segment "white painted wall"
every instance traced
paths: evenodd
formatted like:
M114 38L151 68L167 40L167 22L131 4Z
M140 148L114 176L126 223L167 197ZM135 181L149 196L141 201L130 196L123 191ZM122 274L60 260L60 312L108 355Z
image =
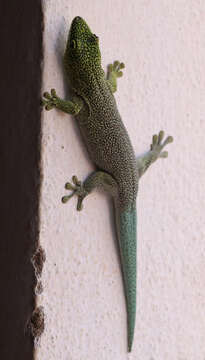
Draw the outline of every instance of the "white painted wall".
M138 305L135 338L133 351L129 358L135 360L205 360L205 173L205 2L201 0L162 0L152 1L144 0L92 1L44 0L45 24L44 42L45 47L43 91L55 87L60 96L65 97L67 90L61 62L67 35L72 19L77 15L81 15L100 38L103 67L117 59L126 63L125 75L120 81L116 97L120 112L130 136L137 155L148 149L152 135L162 129L174 137L174 143L169 146L169 159L156 162L141 181L138 200L138 288L137 301ZM76 173L82 180L93 169L80 138L74 119L55 110L50 112L43 112L42 166L43 172L40 241L46 252L47 258L43 273L44 292L38 299L39 304L44 306L46 317L46 328L36 352L36 359L63 360L123 360L128 358L126 351L127 337L125 304L120 270L114 242L111 207L107 197L96 192L85 201L82 213L75 212L76 198L65 205L61 204L61 197L65 194L64 185Z

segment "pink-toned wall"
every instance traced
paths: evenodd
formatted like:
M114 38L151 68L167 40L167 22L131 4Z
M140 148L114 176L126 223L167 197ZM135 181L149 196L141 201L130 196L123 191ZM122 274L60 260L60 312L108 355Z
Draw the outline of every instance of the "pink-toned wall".
M169 146L169 159L157 161L141 180L138 199L138 272L137 313L135 338L132 355L126 354L126 316L121 274L115 246L112 218L112 209L107 196L96 192L85 201L82 213L75 212L76 198L71 199L66 205L61 204L61 197L65 194L64 185L75 173L82 180L93 169L78 132L74 119L55 110L43 113L42 165L43 175L41 207L41 222L40 241L46 252L47 258L43 273L44 292L38 297L38 303L44 307L46 318L46 328L36 352L36 360L122 360L126 359L141 360L205 360L205 354L205 131L205 1L196 0L143 0L115 1L111 0L93 1L44 0L45 24L44 43L45 49L43 91L55 87L60 96L66 97L67 89L62 69L62 57L69 27L73 18L78 15L84 17L95 34L99 35L103 67L117 59L126 63L125 75L120 79L116 97L120 113L130 135L136 154L140 154L149 148L152 135L162 129L174 137L174 143Z

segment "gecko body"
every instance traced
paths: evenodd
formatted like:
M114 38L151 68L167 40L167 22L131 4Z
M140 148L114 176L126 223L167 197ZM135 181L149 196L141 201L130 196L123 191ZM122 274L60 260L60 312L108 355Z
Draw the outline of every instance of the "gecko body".
M162 142L165 133L161 130L158 135L154 135L150 150L143 156L136 158L135 154L126 129L122 121L113 95L117 88L117 78L122 76L123 63L116 61L108 67L107 77L101 66L101 57L98 37L92 33L85 21L79 15L72 22L67 42L64 58L64 65L74 97L70 100L64 100L58 97L54 89L44 94L43 104L47 110L55 108L75 116L90 157L96 167L96 171L90 174L83 183L73 176L73 183L68 182L65 189L72 190L71 194L63 197L62 202L66 202L74 195L78 196L77 210L81 210L83 199L96 188L102 188L110 193L114 202L116 226L119 244L127 311L128 337L128 352L132 349L134 335L136 311L136 201L139 179L149 166L159 157L167 157L167 152L162 150L165 145L173 141L171 135Z

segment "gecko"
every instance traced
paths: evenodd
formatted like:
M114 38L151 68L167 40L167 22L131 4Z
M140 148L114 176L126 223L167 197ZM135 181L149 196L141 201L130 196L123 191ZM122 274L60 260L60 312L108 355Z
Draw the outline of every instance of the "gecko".
M78 125L89 155L96 168L84 181L80 181L76 175L72 176L72 182L65 183L65 188L72 192L61 199L64 204L73 196L77 196L77 211L81 210L83 206L83 201L95 188L100 188L109 193L113 199L117 234L121 264L126 304L127 320L127 351L131 352L133 343L136 317L136 259L137 255L136 238L136 202L139 180L152 163L159 159L168 157L168 152L163 150L165 146L173 141L173 137L169 136L164 139L164 131L160 131L157 135L153 136L150 150L141 156L136 156L126 129L119 114L114 94L117 90L117 79L123 76L124 63L116 61L109 65L106 75L101 65L101 55L98 36L93 33L84 19L78 16L73 19L68 36L63 60L65 71L72 94L69 101L59 97L54 89L43 94L42 104L46 110L57 109L74 116Z

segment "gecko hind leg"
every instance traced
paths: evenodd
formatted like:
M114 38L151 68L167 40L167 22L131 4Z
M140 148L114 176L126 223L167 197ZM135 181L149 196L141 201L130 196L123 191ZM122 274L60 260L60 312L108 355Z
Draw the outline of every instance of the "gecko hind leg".
M168 152L166 151L162 151L163 148L169 143L173 142L173 138L172 136L168 136L162 143L162 141L164 137L164 131L161 130L158 135L153 135L152 142L152 143L150 146L151 162L153 162L157 160L159 158L164 158L168 157Z
M139 173L140 178L154 161L155 162L158 158L167 158L168 156L168 152L166 151L162 151L165 146L170 143L174 141L172 136L168 136L162 143L162 141L164 137L164 131L160 131L158 135L153 135L152 142L150 146L150 151L143 155L138 158L137 159L137 166Z
M106 191L110 193L114 198L117 194L117 184L113 177L107 173L102 171L97 171L92 173L91 173L84 182L78 180L77 176L74 175L72 178L72 183L68 182L65 184L65 188L72 191L72 193L66 196L63 196L62 201L64 203L65 203L71 198L75 195L78 197L77 205L77 209L78 211L82 210L83 206L82 202L83 202L84 198L89 194L96 188L101 188Z

